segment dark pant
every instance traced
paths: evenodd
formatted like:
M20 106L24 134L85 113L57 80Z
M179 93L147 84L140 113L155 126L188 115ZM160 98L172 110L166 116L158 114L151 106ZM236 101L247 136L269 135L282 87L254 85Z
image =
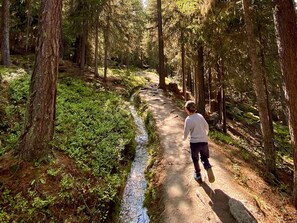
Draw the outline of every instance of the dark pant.
M199 155L200 153L201 161L203 165L206 170L210 168L211 166L208 160L209 156L209 152L208 143L202 142L200 143L190 143L191 153L191 155L195 170L196 173L198 173L200 172L199 161Z

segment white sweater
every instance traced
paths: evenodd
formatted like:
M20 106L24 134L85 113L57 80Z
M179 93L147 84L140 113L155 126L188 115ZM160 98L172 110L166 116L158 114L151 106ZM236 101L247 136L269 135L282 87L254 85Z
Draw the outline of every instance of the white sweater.
M184 140L186 140L188 136L189 132L190 134L190 142L193 143L204 142L208 142L208 140L207 136L209 131L209 127L208 124L202 115L198 113L195 113L190 115L185 119L184 128Z

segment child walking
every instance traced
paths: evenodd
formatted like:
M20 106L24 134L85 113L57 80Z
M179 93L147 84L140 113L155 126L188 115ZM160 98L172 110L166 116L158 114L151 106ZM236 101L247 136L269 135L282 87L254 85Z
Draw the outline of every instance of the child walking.
M188 116L185 120L184 127L184 139L185 141L190 133L190 143L191 155L195 170L194 174L194 178L198 183L202 183L201 170L199 164L199 155L204 168L207 172L208 178L210 183L213 183L215 180L211 167L212 167L208 160L209 156L208 139L209 125L201 114L196 113L196 104L192 101L187 101L184 107L186 112Z

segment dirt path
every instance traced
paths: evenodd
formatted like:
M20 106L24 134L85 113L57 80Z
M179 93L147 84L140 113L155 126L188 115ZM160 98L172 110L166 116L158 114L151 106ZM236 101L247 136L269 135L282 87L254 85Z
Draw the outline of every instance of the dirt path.
M158 80L154 77L151 77L151 83L149 87L141 92L140 97L147 102L155 120L161 142L162 157L158 165L158 184L161 188L161 195L160 200L162 211L158 222L167 223L189 223L216 222L231 223L236 222L229 210L228 202L231 197L243 203L244 205L257 220L259 222L263 222L263 214L255 204L254 199L251 194L236 182L233 175L229 172L227 166L231 163L223 154L220 147L211 141L209 142L210 148L210 161L213 166L213 170L217 180L212 185L207 182L205 171L202 172L205 183L201 187L193 178L193 167L190 156L188 141L183 141L183 124L186 116L184 112L176 107L173 101L164 96L162 90L156 88Z

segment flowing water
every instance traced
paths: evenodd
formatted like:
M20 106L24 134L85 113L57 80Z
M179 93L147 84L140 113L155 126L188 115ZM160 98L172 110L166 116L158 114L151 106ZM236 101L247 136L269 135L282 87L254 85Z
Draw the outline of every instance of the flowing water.
M146 182L145 178L144 173L149 157L146 146L148 141L148 136L144 124L141 119L137 114L135 108L131 105L130 107L131 113L134 118L135 122L137 126L137 135L135 139L137 144L135 157L132 164L130 173L128 177L122 200L121 206L121 210L119 220L120 223L149 223L149 218L147 214L147 209L143 208L144 196L146 188Z

